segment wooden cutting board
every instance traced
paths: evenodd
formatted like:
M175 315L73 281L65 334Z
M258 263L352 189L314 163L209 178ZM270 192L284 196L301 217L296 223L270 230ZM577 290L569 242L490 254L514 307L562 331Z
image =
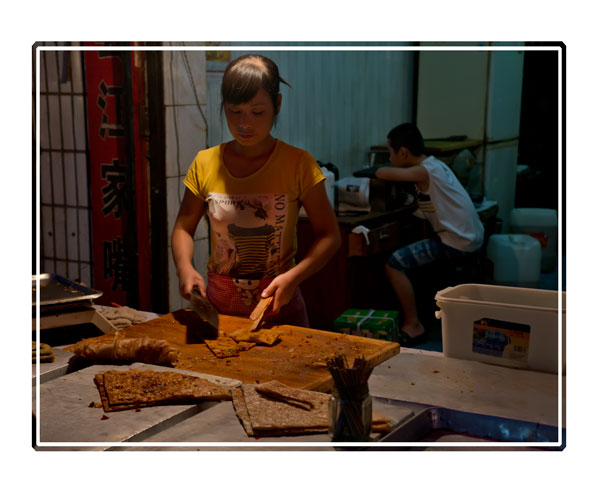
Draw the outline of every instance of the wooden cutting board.
M291 387L322 391L330 391L333 383L327 367L313 364L327 356L338 353L346 355L351 364L355 357L362 355L374 366L399 353L400 347L398 343L287 325L272 326L272 329L281 331L281 340L272 346L262 346L258 345L247 351L240 352L239 357L221 358L215 357L205 344L192 338L187 328L200 318L191 310L180 310L159 317L144 323L133 325L119 331L119 335L125 337L148 337L167 340L180 350L180 356L176 367L228 378L237 379L250 384L266 382L275 379ZM220 335L242 328L250 328L251 322L248 318L220 315Z

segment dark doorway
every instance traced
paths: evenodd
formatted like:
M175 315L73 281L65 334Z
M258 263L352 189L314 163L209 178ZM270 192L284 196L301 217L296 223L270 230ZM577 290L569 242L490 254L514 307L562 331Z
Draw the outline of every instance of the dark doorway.
M525 51L523 77L523 82L518 163L529 168L520 173L517 182L515 207L545 208L558 209L558 108L558 51Z

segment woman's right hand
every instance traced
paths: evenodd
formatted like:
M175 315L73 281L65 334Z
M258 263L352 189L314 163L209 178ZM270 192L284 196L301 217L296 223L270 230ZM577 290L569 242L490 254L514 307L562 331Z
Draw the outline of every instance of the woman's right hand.
M180 294L184 299L189 300L191 291L195 287L199 290L203 297L207 298L206 291L206 285L202 276L192 267L186 270L179 273L179 290Z

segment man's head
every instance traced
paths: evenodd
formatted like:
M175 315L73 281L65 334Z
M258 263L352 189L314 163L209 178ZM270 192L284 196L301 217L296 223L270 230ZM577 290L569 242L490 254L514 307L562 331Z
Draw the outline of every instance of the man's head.
M423 138L418 128L413 123L404 123L393 128L388 135L388 147L390 154L390 160L394 166L403 166L405 160L424 155L425 150Z

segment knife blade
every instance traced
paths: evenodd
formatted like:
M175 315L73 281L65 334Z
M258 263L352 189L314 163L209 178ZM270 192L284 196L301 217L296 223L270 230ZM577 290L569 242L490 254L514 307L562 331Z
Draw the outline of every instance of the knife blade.
M199 290L197 288L193 288L190 294L190 299L191 307L202 320L209 325L201 330L198 330L198 333L209 338L218 336L219 326L219 316L218 312L209 300L203 297Z

